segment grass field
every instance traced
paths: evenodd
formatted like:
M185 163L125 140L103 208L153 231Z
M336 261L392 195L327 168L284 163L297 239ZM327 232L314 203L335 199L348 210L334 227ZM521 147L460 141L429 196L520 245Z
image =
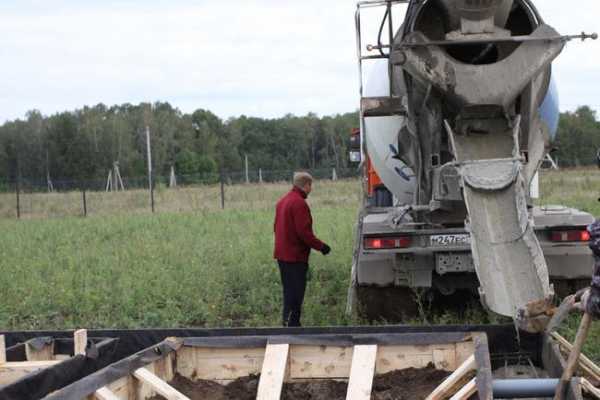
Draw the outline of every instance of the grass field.
M5 329L144 327L181 327L274 326L279 324L281 298L278 271L272 258L273 203L289 188L286 183L227 187L227 210L219 210L218 187L160 190L157 194L158 214L148 214L145 192L113 194L96 193L98 204L113 204L87 218L41 218L55 213L50 208L76 209L79 194L35 195L46 196L46 208L40 207L25 220L18 221L13 217L0 219L0 328ZM354 225L359 203L359 181L317 181L310 199L317 234L334 249L330 256L312 255L313 278L308 287L303 316L304 325L341 325L361 323L349 320L344 314L351 259ZM600 215L600 172L596 170L572 170L542 174L542 203L570 205ZM485 314L475 310L467 316L459 318L451 313L426 319L431 323L486 322ZM600 329L595 327L586 349L596 360L600 359ZM565 334L572 335L578 319L573 318ZM0 198L0 208L6 209L5 198Z

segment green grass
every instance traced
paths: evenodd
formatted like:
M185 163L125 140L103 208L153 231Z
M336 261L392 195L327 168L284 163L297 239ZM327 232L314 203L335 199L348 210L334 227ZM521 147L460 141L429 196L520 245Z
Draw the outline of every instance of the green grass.
M0 237L3 256L0 261L0 289L3 299L0 305L0 327L8 329L99 327L251 326L278 325L281 300L278 270L272 257L273 239L271 210L257 210L145 216L23 221L2 221ZM307 325L346 324L343 313L352 251L352 229L356 212L348 208L321 208L314 212L316 232L335 249L330 257L312 254L313 279L309 284L303 319Z
M117 194L89 193L91 215L87 218L79 218L79 194L34 195L39 197L24 203L26 220L17 221L11 212L10 196L0 200L0 252L0 328L9 330L28 329L179 327L277 326L280 322L281 292L278 270L272 257L273 237L272 228L274 203L289 188L287 184L230 186L226 188L227 210L220 210L219 186L189 188L173 190L162 189L157 192L157 215L149 215L145 191L135 191ZM317 235L332 246L333 252L327 257L312 253L313 280L308 285L302 323L313 326L357 324L361 321L349 320L344 314L352 252L353 232L359 201L359 181L350 180L334 182L316 182L310 199ZM542 173L542 203L570 205L600 215L600 171L589 169ZM450 312L433 317L425 316L415 323L467 323L498 322L479 309L475 308L465 316L458 316ZM585 351L596 360L600 360L600 328L596 322ZM573 316L562 333L572 340L579 320ZM60 215L72 215L65 218L43 218Z

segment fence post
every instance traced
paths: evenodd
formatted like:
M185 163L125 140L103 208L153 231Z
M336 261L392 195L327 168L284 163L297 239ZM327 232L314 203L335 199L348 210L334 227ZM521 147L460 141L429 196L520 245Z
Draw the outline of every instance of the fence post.
M86 191L84 187L82 190L83 209L83 216L86 217L87 217L87 206L86 195Z
M151 208L153 214L155 212L154 193L152 167L151 149L150 136L150 130L148 126L146 126L146 131L147 153L148 175L149 188L150 192Z
M18 174L16 182L16 205L17 217L19 220L21 216L20 203L20 177Z
M222 169L220 172L220 185L221 203L221 208L224 209L225 209L225 202L224 183L224 175Z

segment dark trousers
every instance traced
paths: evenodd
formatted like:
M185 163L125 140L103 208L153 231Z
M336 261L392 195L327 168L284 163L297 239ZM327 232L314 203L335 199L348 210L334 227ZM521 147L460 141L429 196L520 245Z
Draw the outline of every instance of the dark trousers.
M303 303L307 280L308 263L293 263L278 261L283 289L283 327L296 327L301 326L300 322L302 303Z

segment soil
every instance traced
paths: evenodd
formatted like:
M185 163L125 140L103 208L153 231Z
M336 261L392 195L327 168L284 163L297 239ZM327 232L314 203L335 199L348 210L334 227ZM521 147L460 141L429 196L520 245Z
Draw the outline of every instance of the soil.
M371 400L418 400L425 399L450 373L438 370L431 364L425 368L419 369L411 368L378 375L374 378ZM248 377L240 378L225 386L212 381L201 380L192 381L177 374L169 384L193 400L227 400L231 399L242 400L252 400L256 398L259 376L253 375ZM347 383L330 380L316 380L312 381L285 383L283 389L282 400L346 400ZM163 396L155 396L150 400L163 400Z

